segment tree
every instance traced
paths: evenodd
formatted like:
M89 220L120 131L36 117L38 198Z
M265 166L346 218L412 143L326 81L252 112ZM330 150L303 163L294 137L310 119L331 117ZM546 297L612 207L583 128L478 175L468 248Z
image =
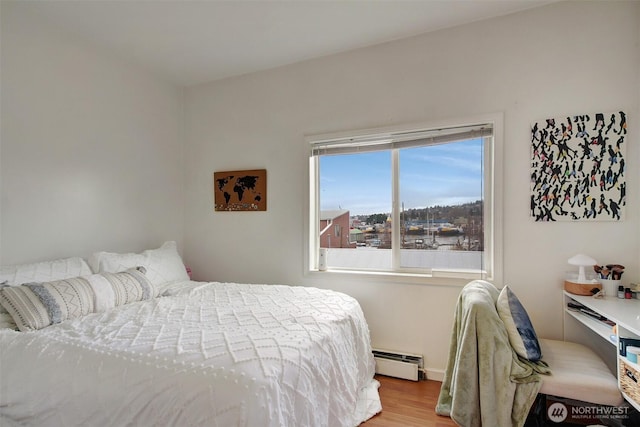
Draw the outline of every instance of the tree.
M374 215L369 215L366 222L369 224L376 224L383 223L385 222L387 218L387 214L372 214Z

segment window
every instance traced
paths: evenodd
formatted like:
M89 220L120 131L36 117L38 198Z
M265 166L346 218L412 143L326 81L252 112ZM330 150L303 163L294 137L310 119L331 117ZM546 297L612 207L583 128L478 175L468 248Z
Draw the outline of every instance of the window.
M495 265L499 230L495 225L500 209L496 209L495 187L497 146L494 120L471 125L385 131L334 137L311 137L310 177L309 268L316 271L319 248L327 248L326 262L328 271L385 273L468 278L495 278ZM347 237L339 247L336 243L340 228ZM328 237L330 224L335 224L333 241Z

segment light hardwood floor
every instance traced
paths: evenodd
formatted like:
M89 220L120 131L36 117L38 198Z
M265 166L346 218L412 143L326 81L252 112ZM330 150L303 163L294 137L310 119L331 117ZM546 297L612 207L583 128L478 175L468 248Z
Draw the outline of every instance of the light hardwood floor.
M361 425L365 427L451 427L457 426L450 418L436 415L435 409L440 389L441 383L436 381L420 381L416 382L383 376L375 376L381 384L379 391L383 408L382 412Z

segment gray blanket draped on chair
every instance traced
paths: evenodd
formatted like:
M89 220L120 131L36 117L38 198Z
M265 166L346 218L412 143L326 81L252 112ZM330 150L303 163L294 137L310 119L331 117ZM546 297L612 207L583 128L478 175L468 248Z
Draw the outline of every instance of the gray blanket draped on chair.
M447 366L436 409L437 414L449 416L459 425L465 427L503 427L522 426L541 386L536 364L520 359L510 345L506 329L496 310L496 301L500 292L495 286L485 281L477 280L471 282L464 287L458 299L452 333Z

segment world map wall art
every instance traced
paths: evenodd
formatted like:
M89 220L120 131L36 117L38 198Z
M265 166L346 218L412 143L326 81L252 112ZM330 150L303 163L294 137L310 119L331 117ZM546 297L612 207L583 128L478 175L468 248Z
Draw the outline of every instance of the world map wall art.
M219 172L214 172L214 195L215 211L266 211L267 205L267 197L266 169L259 170L250 170Z
M531 182L530 211L535 221L621 221L624 217L624 208L626 204L625 155L627 128L627 118L623 111L609 113L590 113L582 115L551 118L533 123L531 127Z

